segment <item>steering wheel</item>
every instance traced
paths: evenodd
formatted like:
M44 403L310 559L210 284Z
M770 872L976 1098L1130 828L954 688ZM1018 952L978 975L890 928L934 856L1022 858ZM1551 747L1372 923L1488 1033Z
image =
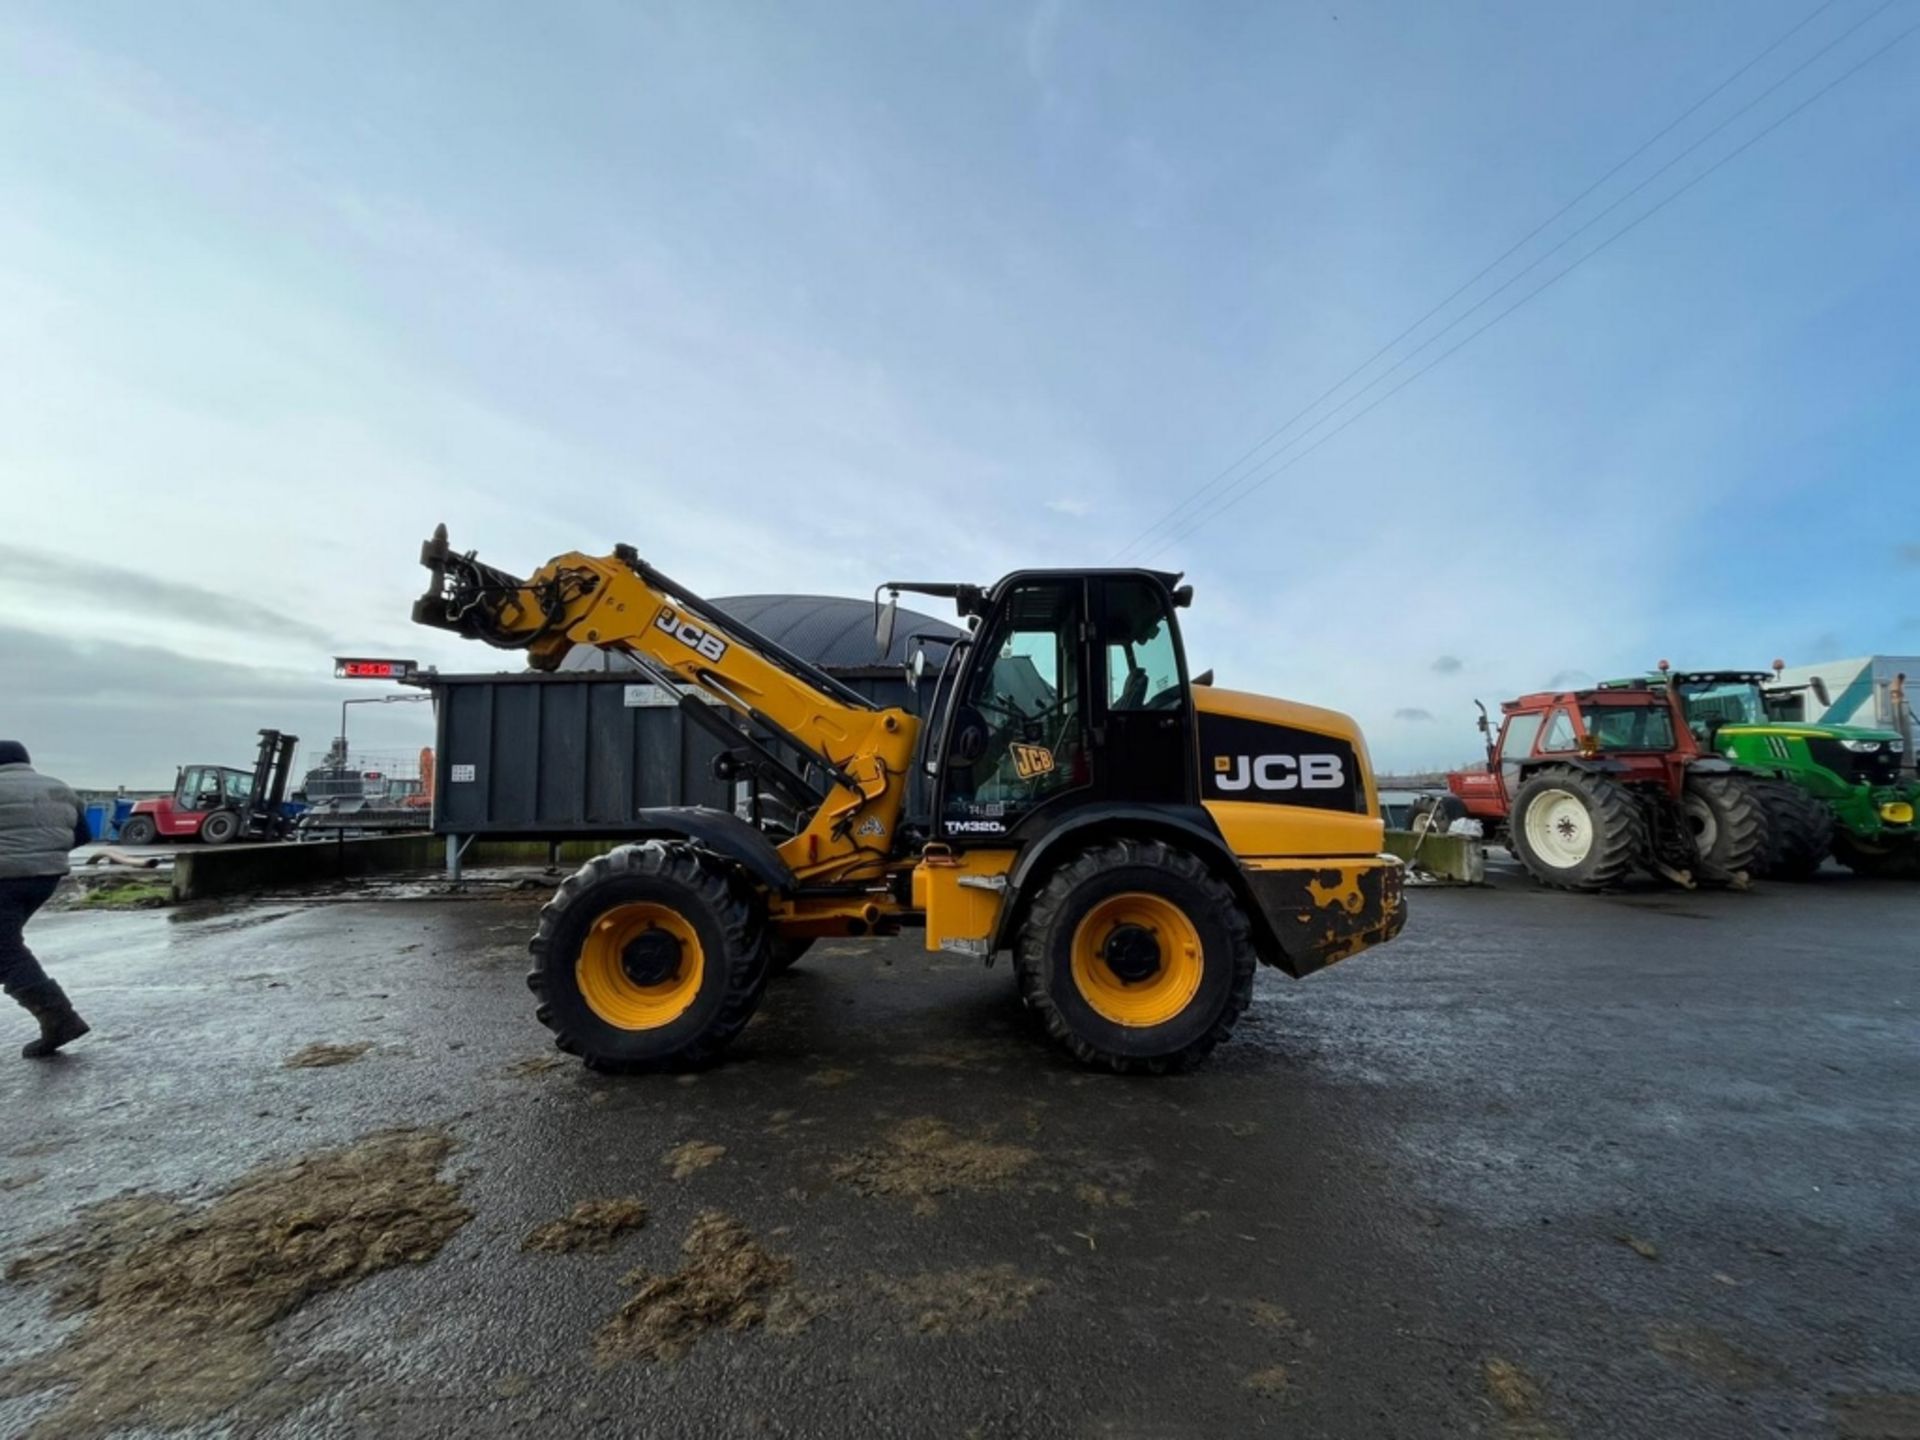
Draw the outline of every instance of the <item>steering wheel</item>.
M1184 693L1181 685L1176 684L1159 691L1142 707L1151 711L1175 710L1179 707Z

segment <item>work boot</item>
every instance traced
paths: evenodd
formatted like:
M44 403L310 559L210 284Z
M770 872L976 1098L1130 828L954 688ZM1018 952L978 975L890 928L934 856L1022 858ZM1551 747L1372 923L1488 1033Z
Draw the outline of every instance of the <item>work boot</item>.
M51 979L22 988L14 997L40 1022L41 1037L22 1047L22 1057L30 1059L51 1057L63 1046L89 1033L90 1027L74 1009L61 987Z

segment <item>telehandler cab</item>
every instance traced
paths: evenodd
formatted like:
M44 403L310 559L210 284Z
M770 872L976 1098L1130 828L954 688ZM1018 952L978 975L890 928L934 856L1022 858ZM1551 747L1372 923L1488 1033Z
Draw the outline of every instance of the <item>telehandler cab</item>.
M1364 740L1345 715L1190 681L1174 614L1192 595L1173 575L1143 570L1021 570L990 586L896 581L880 588L950 598L971 627L942 664L927 727L906 710L883 708L694 595L621 545L610 556L561 555L524 580L450 549L443 525L421 551L432 578L413 619L525 654L534 669L554 669L575 644L619 650L728 747L716 764L723 778L749 778L794 806L790 833L706 807L649 808L633 816L634 841L586 863L541 912L529 981L558 1045L598 1069L631 1071L713 1058L748 1022L770 972L816 937L889 934L924 926L926 948L991 959L1010 950L1023 994L1055 1038L1083 1062L1156 1073L1194 1063L1225 1038L1249 1001L1256 961L1301 977L1395 936L1404 922L1399 862L1381 854L1384 833ZM904 814L912 765L931 778L931 814ZM890 640L893 606L876 595L876 635Z

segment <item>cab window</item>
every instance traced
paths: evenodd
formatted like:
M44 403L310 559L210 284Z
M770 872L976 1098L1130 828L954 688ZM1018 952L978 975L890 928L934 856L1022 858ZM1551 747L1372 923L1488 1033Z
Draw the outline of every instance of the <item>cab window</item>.
M1501 759L1511 761L1524 759L1532 754L1534 741L1539 732L1543 717L1537 714L1523 714L1510 717L1505 730L1500 749Z
M1127 580L1107 583L1104 640L1108 710L1117 711L1176 709L1183 696L1177 649L1164 599L1155 587L1143 581Z
M989 833L990 821L1008 829L1036 805L1087 780L1084 703L1077 647L1083 613L1083 586L1077 582L1047 581L1024 586L1010 594L991 634L984 637L974 672L958 702L949 731L943 819L982 822L976 833Z
M1540 745L1543 752L1563 752L1575 750L1578 744L1572 720L1567 710L1563 708L1554 711Z

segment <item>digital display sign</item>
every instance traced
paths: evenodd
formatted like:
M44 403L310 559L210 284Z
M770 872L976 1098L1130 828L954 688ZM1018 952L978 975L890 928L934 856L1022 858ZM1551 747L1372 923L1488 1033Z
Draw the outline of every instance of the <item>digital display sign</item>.
M412 677L416 669L416 661L401 659L350 657L336 657L335 678L367 680L404 680Z

